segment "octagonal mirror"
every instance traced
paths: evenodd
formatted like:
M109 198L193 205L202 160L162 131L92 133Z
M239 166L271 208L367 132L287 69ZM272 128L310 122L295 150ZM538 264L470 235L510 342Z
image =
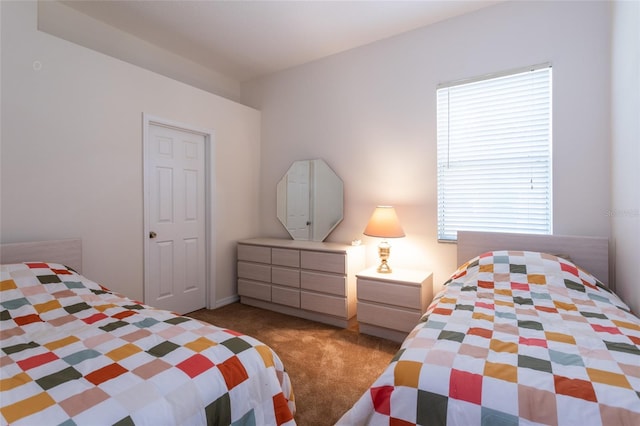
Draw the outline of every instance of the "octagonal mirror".
M329 234L343 219L343 182L327 164L321 159L295 161L277 185L277 217L294 240L323 241Z

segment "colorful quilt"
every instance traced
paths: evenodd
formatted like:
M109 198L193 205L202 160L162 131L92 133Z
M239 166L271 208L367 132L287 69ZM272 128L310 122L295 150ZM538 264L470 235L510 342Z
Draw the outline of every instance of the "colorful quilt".
M0 411L3 424L22 425L237 425L294 425L294 400L289 378L278 356L269 348L254 338L165 311L154 309L113 293L62 265L42 263L2 265L0 283L0 322L1 346Z
M341 419L339 425L586 425L640 425L640 321L617 296L608 291L593 277L569 261L545 254L529 252L495 251L475 258L457 270L436 297L419 324L413 329L388 367L371 387Z

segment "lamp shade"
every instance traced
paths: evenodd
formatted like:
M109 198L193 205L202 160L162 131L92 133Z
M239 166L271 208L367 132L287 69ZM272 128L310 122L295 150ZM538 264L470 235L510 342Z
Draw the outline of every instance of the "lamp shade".
M404 237L405 234L399 222L395 209L391 206L378 206L374 211L363 233L368 236L384 238L397 238Z

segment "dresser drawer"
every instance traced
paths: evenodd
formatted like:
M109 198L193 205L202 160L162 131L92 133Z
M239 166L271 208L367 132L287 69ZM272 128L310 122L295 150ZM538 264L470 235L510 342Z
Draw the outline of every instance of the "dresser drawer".
M271 248L269 247L256 246L252 245L240 244L237 247L237 254L238 260L240 260L270 264L271 262Z
M421 286L408 286L358 278L357 283L357 295L359 300L376 302L419 310L421 310L424 303L422 301L423 297L421 289Z
M277 265L293 267L298 268L300 265L300 251L298 250L288 249L272 248L271 256L272 256L271 264Z
M271 275L271 282L276 284L299 288L300 286L300 269L295 269L272 266Z
M245 296L266 301L271 301L271 285L242 279L238 279L238 294L241 296Z
M239 278L243 278L267 282L267 283L271 281L271 266L253 263L243 262L238 262L238 269L237 273Z
M365 264L365 247L338 243L268 238L253 238L237 242L237 275L238 289L242 303L314 320L341 327L348 327L354 322L357 302L357 281L356 272L364 270Z
M300 300L301 308L313 311L340 317L347 318L347 302L345 298L338 297L322 294L300 291Z
M346 274L346 255L341 253L331 253L311 251L301 251L300 256L300 264L303 269L307 269L330 272L341 274Z
M298 308L300 307L300 291L296 289L285 288L276 286L272 286L272 302L293 307Z
M305 271L301 271L300 276L300 284L301 288L344 297L346 294L346 277L341 275L334 275Z
M421 313L414 311L410 311L392 307L366 303L362 302L357 302L357 314L358 322L401 331L408 333L417 325L421 317Z

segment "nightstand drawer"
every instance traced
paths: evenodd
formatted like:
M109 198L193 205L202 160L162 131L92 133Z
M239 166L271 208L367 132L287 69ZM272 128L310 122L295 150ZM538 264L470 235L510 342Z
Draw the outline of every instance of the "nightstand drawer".
M267 301L271 301L271 287L269 284L265 284L257 282L240 279L238 281L238 294L241 296L245 296L253 298Z
M418 312L405 310L392 307L366 303L362 302L357 302L357 316L359 322L378 326L390 329L398 330L409 333L418 323L422 315Z
M267 247L258 246L242 244L237 245L237 252L238 260L242 260L270 264L271 262L271 248Z
M389 305L420 310L422 309L422 290L421 286L409 286L392 283L387 283L358 278L357 285L357 291L358 299L360 300L384 303Z
M243 278L260 281L269 282L271 281L271 267L266 265L244 262L238 262L237 269L238 277Z
M273 286L272 291L271 298L272 296L272 302L297 308L301 307L300 306L300 292L299 290Z
M285 268L273 266L271 273L271 283L282 285L299 288L300 286L300 270L298 269Z
M342 275L335 275L318 273L305 271L301 271L301 288L345 297L346 293L346 277Z
M342 317L346 317L347 313L347 309L346 300L341 297L337 297L321 294L302 291L300 292L301 308L313 311L327 314Z
M272 248L271 257L272 255L272 264L277 265L293 267L299 268L300 264L300 251L298 250L288 249Z
M300 257L300 261L302 269L307 269L330 272L341 274L346 274L346 255L339 253L332 253L308 251L302 251Z

